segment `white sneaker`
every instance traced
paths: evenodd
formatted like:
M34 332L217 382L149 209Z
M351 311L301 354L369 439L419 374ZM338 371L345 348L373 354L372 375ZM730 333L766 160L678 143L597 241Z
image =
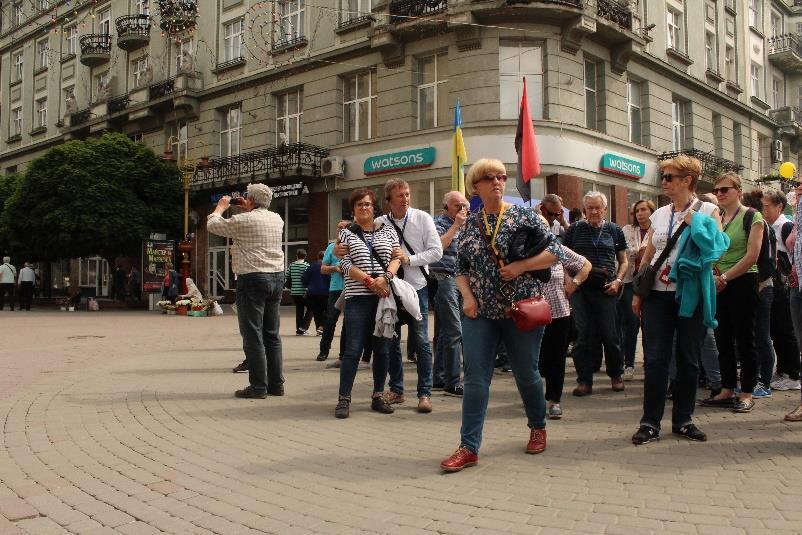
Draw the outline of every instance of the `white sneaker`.
M802 385L799 380L794 380L789 378L786 383L787 387L788 385L788 390L802 390Z
M625 367L624 371L623 378L625 381L629 381L633 380L635 376L635 372L634 367Z
M775 379L771 381L770 386L772 390L785 391L790 389L788 382L791 380L787 374L781 374Z

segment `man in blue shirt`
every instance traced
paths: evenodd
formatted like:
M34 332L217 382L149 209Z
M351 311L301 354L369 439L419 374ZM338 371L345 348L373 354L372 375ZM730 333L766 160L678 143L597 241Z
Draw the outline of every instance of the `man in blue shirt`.
M433 388L443 388L446 395L462 396L463 388L460 382L461 356L461 298L455 282L455 272L460 230L466 220L469 204L464 195L457 191L452 191L445 194L443 201L443 213L434 219L435 225L443 247L443 257L429 266L430 275L438 281L434 302L438 328L436 334L433 370Z
M331 276L329 289L326 320L320 344L320 351L316 359L318 361L325 361L328 356L336 327L341 311L336 308L335 304L343 291L344 281L339 269L340 260L334 254L333 250L336 244L336 241L329 244L324 253L321 269L322 274ZM337 236L339 236L339 232L351 223L346 220L342 220L337 225ZM341 332L340 347L340 355L342 355L345 341L345 326Z

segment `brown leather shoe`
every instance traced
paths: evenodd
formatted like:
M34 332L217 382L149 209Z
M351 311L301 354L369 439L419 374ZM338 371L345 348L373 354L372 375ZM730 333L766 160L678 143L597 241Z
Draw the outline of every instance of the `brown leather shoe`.
M530 434L530 438L526 448L526 453L531 454L539 454L546 450L546 429L536 429L532 428Z
M589 385L580 383L574 389L572 393L574 396L579 397L587 396L592 394L592 387Z
M385 402L390 405L395 404L399 404L404 403L405 399L403 395L392 391L389 391L383 395Z
M432 404L429 396L423 396L419 398L417 409L419 413L432 413Z
M623 377L619 377L611 379L612 390L616 392L619 392L624 391L625 388L624 381Z

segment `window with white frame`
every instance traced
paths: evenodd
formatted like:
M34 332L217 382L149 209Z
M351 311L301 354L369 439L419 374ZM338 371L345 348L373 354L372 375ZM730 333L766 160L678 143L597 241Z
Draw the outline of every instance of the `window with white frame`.
M672 100L672 150L677 151L683 149L685 138L685 123L686 103L675 96Z
M448 60L447 54L443 53L421 58L416 61L418 82L417 90L418 110L418 129L438 127L438 118L442 108L447 105L445 92L441 85L447 82L448 74L447 64Z
M105 71L94 76L93 85L94 94L98 96L101 92L105 91L108 86L109 82L109 72Z
M761 98L761 92L760 90L762 74L762 67L759 65L753 62L750 68L750 80L751 96Z
M69 27L65 28L64 33L66 34L65 41L65 55L73 55L77 54L78 46L78 41L79 29L77 25L74 25Z
M192 65L190 60L187 64L187 59L191 59L193 57L194 49L194 43L192 39L185 39L175 43L175 72L183 72L187 65Z
M785 106L784 83L783 79L778 77L772 77L772 101L774 109L777 109Z
M13 81L18 81L22 80L24 71L23 50L18 50L12 54L13 58L13 72L14 76Z
M718 67L716 49L716 41L715 34L709 31L706 31L705 36L705 67L707 71L718 72Z
M633 143L642 144L642 128L641 101L642 85L639 81L628 80L627 85L627 100L629 131L629 141Z
M277 33L278 44L279 44L305 36L304 28L305 12L304 0L278 0L279 14L279 30Z
M148 56L146 55L135 59L131 62L132 82L133 88L139 88L144 86L147 82L148 60Z
M783 22L782 16L776 12L772 10L770 16L770 37L778 37L784 33Z
M23 112L22 107L16 107L11 110L10 136L19 136L22 134L23 126Z
M150 9L150 0L136 0L135 6L136 14L143 15L149 15Z
M725 79L728 81L735 81L736 77L735 76L736 72L735 61L735 52L734 47L726 44L725 53Z
M15 2L12 7L13 11L12 19L14 26L20 26L24 23L25 17L23 6L22 2Z
M48 0L37 0L36 6L39 11L47 11L50 7L50 1Z
M585 60L584 65L584 81L585 107L586 127L594 130L598 130L598 101L597 72L598 64L592 60Z
M368 139L375 137L377 124L377 96L376 92L377 76L376 70L371 70L343 77L343 141L347 142Z
M371 15L372 0L343 0L341 18L341 22L346 22Z
M543 50L540 44L522 41L502 41L499 47L500 119L518 119L520 105L523 92L523 80L526 80L528 102L532 119L543 119L543 88L544 82L543 59Z
M178 122L170 125L169 134L170 144L173 154L177 161L184 162L188 157L188 122Z
M240 104L226 108L221 111L220 144L221 157L226 157L240 154L240 143L241 115Z
M761 4L762 0L748 0L748 21L750 26L757 29L761 29Z
M682 52L684 48L683 46L682 23L682 13L679 12L671 8L667 8L666 14L667 28L667 47L674 50Z
M244 19L239 19L225 24L224 29L224 59L226 62L238 59L243 57L243 51Z
M43 128L47 126L47 98L42 98L35 101L35 126L38 128Z
M98 33L103 34L111 34L111 8L106 8L98 11Z
M47 38L36 42L36 70L46 69L49 64L49 47Z
M303 89L299 88L276 95L276 145L281 144L283 140L287 143L293 143L300 142L302 137L303 95Z

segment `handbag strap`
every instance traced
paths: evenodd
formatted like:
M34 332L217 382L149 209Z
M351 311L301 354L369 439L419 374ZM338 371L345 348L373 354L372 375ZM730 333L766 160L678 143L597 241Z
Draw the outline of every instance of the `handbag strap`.
M679 239L684 230L688 225L684 220L681 224L669 239L664 249L657 259L654 265L656 271L667 259L671 251ZM701 206L702 202L698 199L690 210L697 212Z
M353 223L349 229L349 230L360 238L367 247L369 251L377 261L384 272L389 272L389 266L385 263L383 261L374 248L367 242L361 227Z
M392 219L391 215L386 215L386 217L389 222L394 228L402 244L406 247L410 254L414 256L416 254L414 250L407 241L404 235L404 231L398 227L396 223ZM428 275L428 273L423 266L418 266L425 279Z

